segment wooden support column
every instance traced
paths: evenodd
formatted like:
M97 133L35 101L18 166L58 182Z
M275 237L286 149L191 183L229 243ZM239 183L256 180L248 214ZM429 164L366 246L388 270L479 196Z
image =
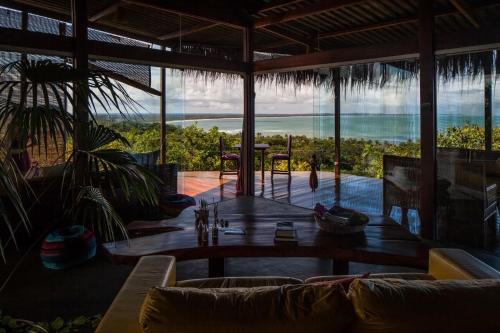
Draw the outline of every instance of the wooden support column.
M28 31L28 22L29 16L27 11L25 10L22 11L21 24L21 30L24 31ZM26 61L27 59L27 54L26 52L22 52L21 55L21 60ZM26 76L25 78L23 74L21 77L21 81L24 86L26 81ZM27 96L25 96L24 101L25 104L27 101Z
M419 0L419 29L420 79L420 90L421 148L421 170L422 174L421 181L421 210L420 214L421 224L421 237L429 239L433 239L435 234L436 190L436 171L437 167L436 158L436 82L435 67L434 44L434 29L433 0Z
M166 146L167 142L166 141L166 134L167 136L166 129L166 68L162 66L160 74L160 89L161 93L160 100L160 164L166 164L167 159L166 154L167 153ZM161 49L165 50L165 46Z
M341 131L340 119L341 105L340 96L341 92L340 81L340 68L335 68L333 73L334 77L334 119L335 127L334 131L335 143L334 175L335 179L335 202L339 203L340 201L341 172L340 160L341 152L341 136L340 129Z
M493 52L489 52L485 55L484 70L484 102L485 110L484 108L485 128L485 151L492 151L492 133L493 129L492 124L492 117L493 95L492 68L493 62Z
M72 20L72 31L75 42L74 44L73 57L73 67L78 70L83 72L87 72L89 67L88 54L88 32L87 9L87 0L71 0ZM81 136L82 129L80 125L87 123L89 120L89 115L87 111L88 107L88 81L74 83L78 84L79 94L74 96L74 107L73 112L76 123L75 130L75 148L80 148L85 147L86 143L84 139Z
M243 61L248 64L246 72L243 74L244 88L244 105L243 128L241 155L241 168L240 175L242 183L243 195L254 195L255 184L254 161L255 107L255 95L253 69L253 39L254 29L250 25L249 27L244 28L243 47Z

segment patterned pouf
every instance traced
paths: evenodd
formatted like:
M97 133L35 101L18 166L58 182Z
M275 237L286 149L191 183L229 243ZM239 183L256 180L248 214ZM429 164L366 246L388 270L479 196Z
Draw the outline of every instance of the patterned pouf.
M96 252L96 238L93 232L89 231L80 225L75 225L54 230L44 240L41 247L41 259L43 264L46 268L58 270L67 268L78 265L95 256Z
M196 202L194 198L190 196L182 194L172 194L170 195L166 195L161 198L161 202L160 204L166 214L175 217L179 215L185 208L196 205Z

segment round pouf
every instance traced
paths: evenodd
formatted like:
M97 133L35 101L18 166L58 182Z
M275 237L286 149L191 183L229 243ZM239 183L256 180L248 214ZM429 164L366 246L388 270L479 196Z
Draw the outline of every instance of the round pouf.
M43 264L46 268L58 270L64 269L78 265L95 256L96 252L96 238L93 232L86 229L81 225L75 225L54 230L44 240L41 247L41 259Z
M162 198L161 202L161 206L165 212L167 214L174 217L178 216L185 208L196 205L196 202L194 198L190 196L182 194L174 194L172 195L166 195Z

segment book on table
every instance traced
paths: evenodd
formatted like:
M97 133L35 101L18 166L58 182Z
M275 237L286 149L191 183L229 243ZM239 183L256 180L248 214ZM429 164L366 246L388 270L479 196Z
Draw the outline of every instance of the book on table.
M278 222L276 225L275 236L274 240L276 241L274 242L285 243L297 243L297 235L296 230L293 224L293 222Z

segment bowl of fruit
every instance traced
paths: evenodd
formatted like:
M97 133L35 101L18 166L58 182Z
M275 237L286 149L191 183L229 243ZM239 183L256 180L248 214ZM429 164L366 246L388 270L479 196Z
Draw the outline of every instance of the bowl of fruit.
M314 218L321 230L331 234L339 235L354 234L363 232L369 221L368 216L350 209L343 208L339 206L335 206L330 209L326 209L323 205L317 203L314 209Z

